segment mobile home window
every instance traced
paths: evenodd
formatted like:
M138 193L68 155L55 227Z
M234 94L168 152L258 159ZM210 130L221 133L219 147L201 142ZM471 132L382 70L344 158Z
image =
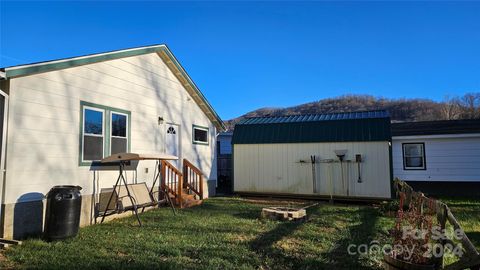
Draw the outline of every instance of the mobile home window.
M127 152L128 141L127 134L127 123L128 115L112 112L111 115L111 154L122 153Z
M402 143L403 151L403 155L404 169L407 170L422 170L426 169L425 158L425 148L424 143L404 143L403 145Z
M198 144L204 144L208 145L208 133L209 129L205 127L195 126L194 124L193 129L193 143Z
M79 164L80 166L93 164L92 162L98 161L109 155L129 151L130 139L130 112L123 110L81 101L81 114L80 145Z
M103 158L104 140L104 111L93 108L88 107L84 107L83 112L84 117L83 148L83 160L91 161L96 160L100 160Z

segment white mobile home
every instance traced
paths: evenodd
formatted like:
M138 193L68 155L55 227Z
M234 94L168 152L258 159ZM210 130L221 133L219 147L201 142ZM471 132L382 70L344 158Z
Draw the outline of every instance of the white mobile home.
M235 126L232 142L233 148L233 187L235 193L244 194L265 194L277 196L312 197L331 197L347 199L373 199L390 198L392 190L390 119L385 111L362 112L254 118L245 119Z
M471 120L431 121L419 122L397 123L392 124L393 162L394 176L406 181L416 189L434 195L444 195L463 196L467 195L480 196L480 120Z
M151 153L167 153L180 157L174 165L180 168L185 158L200 169L208 181L216 182L216 134L225 128L222 121L168 48L163 44L32 64L3 68L1 84L1 127L3 132L1 138L1 168L3 172L0 177L1 225L2 235L6 238L20 238L30 234L37 234L42 231L44 204L44 196L53 185L77 185L82 187L82 206L81 225L92 224L96 195L102 187L112 187L118 174L116 169L101 166L97 161L111 154L122 152ZM127 171L128 179L151 182L154 174L154 162L139 162L135 170Z

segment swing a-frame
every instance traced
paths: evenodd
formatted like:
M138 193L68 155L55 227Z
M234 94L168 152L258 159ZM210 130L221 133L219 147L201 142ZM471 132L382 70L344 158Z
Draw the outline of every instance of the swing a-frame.
M119 171L119 175L111 192L107 193L108 199L106 204L102 204L102 198L100 198L99 209L99 214L102 218L100 222L102 223L107 215L118 213L130 210L136 216L139 226L143 226L138 214L138 209L142 208L142 212L146 207L153 206L159 206L166 201L170 206L175 215L175 209L166 187L162 186L162 179L161 168L163 160L178 160L178 157L166 154L149 154L127 153L118 153L105 158L100 162L106 164L118 165ZM146 183L129 184L124 174L126 167L133 161L143 161L146 160L157 160L155 173L152 185L149 190ZM155 186L158 181L158 190L155 190Z

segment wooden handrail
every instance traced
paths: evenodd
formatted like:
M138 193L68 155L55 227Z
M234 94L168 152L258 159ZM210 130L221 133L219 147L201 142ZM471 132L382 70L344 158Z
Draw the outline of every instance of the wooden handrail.
M398 194L403 193L407 199L398 207L401 209L407 205L407 208L413 198L419 198L423 199L427 202L429 201L432 203L425 203L425 206L431 210L436 214L440 227L442 230L446 228L447 220L453 227L453 228L461 232L459 241L461 242L464 254L455 262L448 265L443 265L443 255L439 258L441 269L448 270L456 270L469 268L473 266L478 266L480 263L480 254L479 252L464 232L448 206L448 205L438 200L430 199L420 192L415 191L411 186L397 178L396 177L394 184ZM442 250L445 250L444 244L452 243L451 239L445 238L447 239L440 239L440 243L442 246ZM446 237L443 231L443 237Z
M199 169L189 161L187 159L183 159L183 174L185 178L184 185L185 188L189 189L200 197L200 199L203 199L203 174L200 169Z
M166 189L170 193L174 195L178 205L182 208L182 202L183 180L183 176L181 172L174 166L167 161L162 160L161 166L161 170L162 188Z

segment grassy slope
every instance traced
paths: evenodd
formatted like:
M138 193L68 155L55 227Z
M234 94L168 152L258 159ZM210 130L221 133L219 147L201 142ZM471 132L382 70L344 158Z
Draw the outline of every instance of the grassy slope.
M480 250L480 199L453 199L445 198L441 200L446 203L449 207L457 220L473 244L476 246L477 250Z
M386 229L393 225L393 219L382 217L376 209L366 206L351 206L323 204L308 209L309 221L304 223L268 221L259 219L260 209L266 205L233 198L214 198L208 200L200 207L180 210L176 217L167 208L152 210L141 215L145 227L137 228L134 218L126 218L103 224L83 228L77 238L62 242L48 243L33 239L24 242L24 245L7 250L4 254L9 261L4 266L35 268L62 269L67 267L80 269L87 268L95 269L104 268L156 268L251 269L255 268L266 269L380 269L381 255L376 253L371 256L352 256L347 254L347 245L368 243L372 240L386 241ZM460 201L449 200L448 203L472 240L480 249L480 202L464 200Z
M307 209L311 219L304 223L270 221L258 219L260 211L264 205L250 203L240 199L224 198L208 199L201 207L181 210L176 217L167 208L152 210L141 215L145 227L137 228L133 218L127 218L104 224L83 228L77 238L62 242L48 243L33 239L24 242L24 245L7 250L5 254L9 261L9 265L18 267L59 269L67 267L84 268L159 268L214 268L231 269L274 268L278 269L299 268L350 268L354 267L370 269L379 267L379 257L366 258L346 255L349 243L366 243L375 238L389 220L380 217L377 210L364 206L341 206L321 205Z

